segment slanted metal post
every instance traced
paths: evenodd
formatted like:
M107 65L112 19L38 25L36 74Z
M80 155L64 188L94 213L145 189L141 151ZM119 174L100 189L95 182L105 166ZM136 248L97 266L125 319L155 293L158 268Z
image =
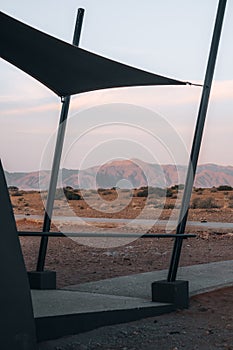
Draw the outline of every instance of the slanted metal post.
M67 119L69 110L70 100L70 96L67 96L62 99L62 108L60 116L59 126L57 136L52 168L51 175L45 212L43 226L43 232L49 232L51 227L51 221L53 210L55 196L58 177L60 163L65 135ZM39 252L37 264L37 271L44 271L44 268L46 256L48 241L48 236L43 236L41 239ZM78 46L80 39L83 20L84 14L84 9L80 8L78 10L76 22L75 29L73 37L73 45Z
M214 71L223 22L226 4L227 0L219 0L219 1L213 36L209 56L201 99L195 131L191 153L189 163L181 208L179 218L179 223L176 232L178 234L184 234L187 220L189 206L194 180L202 138L203 132L207 111ZM172 282L176 280L177 271L179 263L183 240L179 238L177 238L174 243L172 255L167 280L168 282Z

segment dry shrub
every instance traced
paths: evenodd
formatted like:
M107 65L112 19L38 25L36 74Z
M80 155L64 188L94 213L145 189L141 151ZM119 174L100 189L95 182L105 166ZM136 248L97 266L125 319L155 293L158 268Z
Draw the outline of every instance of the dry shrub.
M204 199L202 199L195 197L192 201L191 208L194 209L204 209L215 208L219 208L219 207L212 197L208 197Z

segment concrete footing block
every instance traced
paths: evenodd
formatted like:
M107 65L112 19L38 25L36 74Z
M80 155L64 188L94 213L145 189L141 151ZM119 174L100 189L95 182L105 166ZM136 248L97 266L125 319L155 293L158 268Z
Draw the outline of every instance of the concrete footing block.
M173 282L169 282L165 280L161 280L152 283L152 301L156 302L160 302L169 303L173 304L176 309L181 309L188 308L189 306L189 285L188 281L178 280Z
M38 289L42 290L49 289L56 289L56 271L53 271L48 270L44 271L29 271L28 273L28 277L31 290L32 289Z

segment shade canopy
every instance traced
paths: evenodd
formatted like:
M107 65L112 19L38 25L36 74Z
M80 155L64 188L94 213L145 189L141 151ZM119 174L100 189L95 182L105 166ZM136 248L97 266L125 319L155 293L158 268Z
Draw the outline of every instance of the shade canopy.
M137 86L158 85L183 85L187 83L144 71L106 58L83 49L79 48L46 34L27 25L1 12L0 13L0 56L4 59L33 77L60 96L64 96L101 89L119 87Z

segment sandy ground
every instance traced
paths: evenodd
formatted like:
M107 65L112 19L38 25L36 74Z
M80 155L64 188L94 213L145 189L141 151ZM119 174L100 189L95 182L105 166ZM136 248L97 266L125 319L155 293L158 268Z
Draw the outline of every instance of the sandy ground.
M49 243L46 264L46 269L57 270L58 287L103 279L118 276L157 270L158 269L168 269L173 243L173 239L138 239L126 245L114 248L97 248L84 245L78 243L69 238L54 238L49 238ZM233 260L233 235L230 233L218 233L210 231L211 232L197 232L197 237L184 240L180 264L182 266L226 260ZM28 270L34 270L36 266L36 262L40 241L40 237L21 237L20 239L26 264ZM21 230L32 230L39 231L41 227L41 223L27 219L19 221L18 225Z
M94 239L87 240L81 239L77 241L67 238L50 238L46 263L46 269L57 270L58 287L117 276L168 268L173 244L172 239L138 239L134 241L119 241L114 242ZM184 240L181 261L181 266L233 259L232 243L233 239L233 227L228 229L207 229L199 227L187 227L186 233L196 233L198 237ZM179 210L158 208L151 204L145 206L146 198L142 197L133 197L128 205L123 206L122 210L117 210L111 213L102 208L89 205L91 200L96 200L96 196L90 192L87 200L73 200L69 202L59 199L55 203L55 215L65 215L67 208L72 210L78 217L134 218L161 219L166 220L177 217ZM204 208L190 209L188 220L193 221L210 221L233 222L233 209L231 205L233 191L226 192L221 190L214 193L212 189L194 191L192 202L196 199L203 201L211 197L218 208ZM31 220L31 215L43 215L44 209L40 192L22 192L11 196L15 214L27 214L26 218L17 221L18 229L28 231L42 231L42 220ZM40 237L22 237L21 241L26 263L28 270L35 270L36 262L40 241ZM146 233L146 229L135 225L130 229L125 225L106 223L93 223L87 228L94 232L103 232L115 230L125 233L132 231ZM104 199L104 203L110 211L115 201L114 191L105 191L101 194ZM80 224L68 227L72 232L84 232L86 229L84 225ZM177 199L175 194L172 198L152 199L156 202L166 200L166 205L173 205ZM150 233L163 233L164 229L155 225L149 228ZM127 202L127 193L123 192L119 206ZM52 225L52 231L58 231L62 227Z

